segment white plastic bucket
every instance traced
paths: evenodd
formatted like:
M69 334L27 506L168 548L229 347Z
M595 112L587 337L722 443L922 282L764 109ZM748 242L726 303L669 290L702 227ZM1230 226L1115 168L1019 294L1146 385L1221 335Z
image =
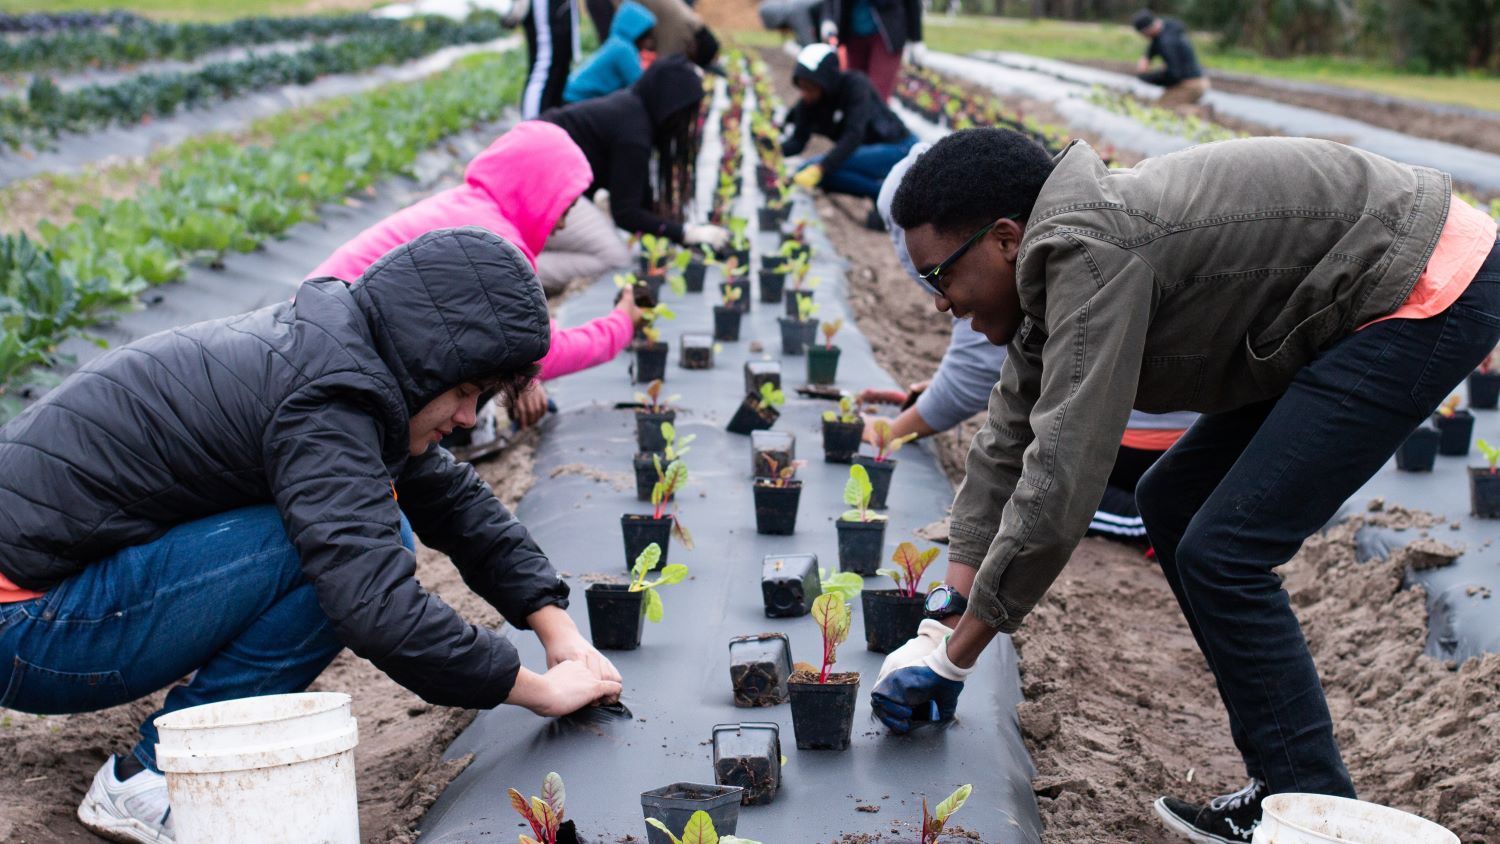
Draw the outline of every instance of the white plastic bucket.
M304 693L238 699L184 709L157 718L157 762L166 777L177 844L294 844L360 844L353 750L359 738L349 695L338 693Z
M1282 793L1268 796L1262 803L1262 817L1251 844L1459 844L1459 838L1444 827L1415 815L1380 805L1333 796L1299 793Z

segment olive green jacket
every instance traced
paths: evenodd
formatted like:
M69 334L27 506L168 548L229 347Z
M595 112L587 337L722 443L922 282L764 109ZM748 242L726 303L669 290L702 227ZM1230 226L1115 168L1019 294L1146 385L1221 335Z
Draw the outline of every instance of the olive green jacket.
M1432 253L1447 216L1452 182L1443 172L1401 164L1330 141L1266 138L1212 143L1146 161L1131 169L1109 170L1087 144L1076 141L1059 154L1025 228L1015 271L1024 318L990 399L987 423L973 439L952 513L950 560L979 568L969 611L991 627L1013 632L1054 581L1083 534L1099 502L1131 410L1222 412L1279 396L1315 354L1404 302Z

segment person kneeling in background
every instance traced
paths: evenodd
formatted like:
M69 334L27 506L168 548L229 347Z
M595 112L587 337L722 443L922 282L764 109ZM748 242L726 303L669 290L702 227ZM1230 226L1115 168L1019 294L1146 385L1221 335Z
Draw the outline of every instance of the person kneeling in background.
M173 829L164 779L156 764L156 716L193 705L304 690L346 645L431 704L482 709L508 702L551 717L619 697L621 675L579 632L565 610L570 592L542 551L471 467L434 445L445 432L474 424L477 397L490 389L512 398L530 382L550 343L545 297L522 253L483 228L435 230L391 251L352 285L331 277L305 281L292 302L155 334L102 355L0 429L0 706L40 714L90 712L122 704L171 686L162 708L140 724L140 740L130 753L105 761L78 810L85 827L116 840L171 844ZM534 630L546 650L546 673L526 669L505 634L469 623L416 580L413 532L451 558L468 586L498 609L512 627Z
M1159 18L1150 11L1144 10L1135 15L1132 23L1137 32L1150 41L1146 54L1138 61L1137 76L1141 81L1164 88L1159 104L1167 108L1196 104L1210 88L1183 24L1176 20ZM1152 59L1160 57L1166 66L1157 70L1151 70Z
M634 0L626 0L613 17L608 38L587 63L573 73L569 79L563 95L564 103L573 103L602 96L632 85L642 74L642 62L641 51L654 47L653 31L656 17L642 5Z

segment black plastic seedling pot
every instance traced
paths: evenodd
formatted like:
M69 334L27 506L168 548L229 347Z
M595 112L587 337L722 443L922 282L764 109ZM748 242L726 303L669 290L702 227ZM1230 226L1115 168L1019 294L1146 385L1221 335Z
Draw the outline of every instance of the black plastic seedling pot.
M1457 410L1451 416L1433 415L1433 423L1440 435L1438 453L1447 456L1465 456L1469 453L1474 421L1472 414L1466 410Z
M727 263L730 258L737 258L738 265L742 267L748 267L750 264L750 250L747 248L739 250L725 248L717 251L718 259L721 263Z
M652 412L636 409L636 432L639 451L643 453L662 452L665 448L666 443L661 428L662 423L675 423L676 415L675 410Z
M862 592L863 619L865 628L867 649L879 653L890 653L917 635L918 627L924 616L925 596L921 594L909 597L899 590L894 589L872 590L867 589Z
M859 689L860 674L856 673L829 674L828 683L818 684L816 672L796 672L789 682L789 692L796 746L799 750L846 750L850 744L855 705Z
M634 456L633 463L637 496L637 500L649 503L655 483L659 480L655 465L655 458L660 455L649 453L642 453ZM666 500L670 502L674 496L669 496ZM666 464L663 458L663 469Z
M790 465L795 459L795 434L788 432L762 430L751 432L752 477L773 477L777 471Z
M824 456L825 462L847 464L852 462L862 440L864 425L862 421L851 422L829 421L825 419L822 424Z
M640 344L636 349L635 383L649 383L655 380L665 379L667 358L669 349L669 344L663 341L652 344Z
M765 633L757 635L735 637L729 644L731 681L735 706L744 708L774 706L787 701L787 683L792 671L792 663L788 636L783 633Z
M661 289L665 285L666 279L665 273L663 272L658 274L650 275L643 274L639 284L644 286L650 297L654 302L659 302L661 298Z
M840 350L838 346L830 348L816 345L807 348L807 379L810 384L833 384L836 380Z
M799 307L797 303L801 299L813 299L813 290L802 290L794 289L787 292L784 299L785 311L786 317L795 318L799 315Z
M713 338L718 341L731 342L738 341L740 332L742 312L732 306L716 305L713 309L713 317L714 327Z
M683 334L680 341L680 365L685 369L700 370L712 368L713 364L713 350L714 338L708 334Z
M886 521L883 517L866 522L839 519L836 523L838 535L839 567L841 571L854 572L866 577L875 575L882 558Z
M786 276L785 272L770 271L762 270L759 275L760 287L760 302L773 304L781 303L783 299Z
M771 480L759 479L754 484L753 493L757 530L758 535L794 535L802 481L791 480L781 487L773 486Z
M782 317L777 319L780 325L782 348L783 355L803 355L808 347L814 344L819 320L799 320L793 317Z
M736 724L722 724L714 726L712 734L715 781L720 785L744 788L741 798L742 805L763 805L773 802L781 782L781 750L779 738L779 725L771 722L748 722Z
M585 592L592 642L596 648L612 650L634 650L640 646L645 620L643 609L644 592L630 592L628 585L595 583L589 586Z
M762 575L761 580L765 613L767 617L798 617L808 614L812 603L821 593L821 580L818 567L818 557L814 554L770 555L763 558Z
M746 279L742 279L737 281L731 282L726 281L719 284L721 292L731 287L736 287L740 289L740 297L730 307L742 313L747 313L750 309L750 299L751 295L750 282Z
M704 811L709 815L716 833L722 835L736 833L743 789L739 787L689 783L674 784L641 793L643 818L656 818L679 836L695 812ZM647 841L651 844L672 844L667 835L648 824Z
M770 232L779 232L781 226L790 216L792 206L788 203L779 208L764 206L758 209L758 222L760 230Z
M698 293L703 291L705 282L707 266L699 255L694 255L683 271L686 292Z
M1417 472L1431 471L1433 469L1441 435L1436 430L1422 425L1413 431L1398 449L1395 455L1397 468L1402 471Z
M1500 474L1487 467L1469 467L1469 481L1471 497L1471 514L1476 517L1489 519L1500 518Z
M886 509L886 502L897 460L889 458L883 461L877 461L873 456L865 455L858 455L853 457L853 464L865 467L872 486L872 492L869 506L874 509Z
M727 430L734 433L747 435L757 430L765 430L771 428L779 417L780 413L776 408L768 406L758 410L756 405L760 396L751 394L745 398L728 423Z
M673 519L670 515L657 519L645 514L626 514L621 516L621 522L627 571L633 567L638 556L653 542L657 544L661 550L659 566L663 567L667 565Z
M1469 406L1474 409L1495 409L1500 402L1500 372L1481 372L1475 371L1468 376L1468 384Z
M744 365L744 378L745 392L758 395L762 383L770 383L775 389L780 390L782 385L782 374L781 365L778 361L762 360L746 361Z

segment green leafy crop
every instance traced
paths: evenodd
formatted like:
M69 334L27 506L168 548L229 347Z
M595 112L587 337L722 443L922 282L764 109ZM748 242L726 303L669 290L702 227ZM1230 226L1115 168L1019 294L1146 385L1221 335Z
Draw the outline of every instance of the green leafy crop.
M659 623L664 616L664 606L661 598L657 591L659 587L678 584L685 580L689 572L688 566L681 564L670 564L662 568L657 580L647 581L646 577L651 571L655 570L661 559L661 547L653 542L646 547L637 558L632 569L632 579L628 590L632 592L644 592L643 611L649 621Z

